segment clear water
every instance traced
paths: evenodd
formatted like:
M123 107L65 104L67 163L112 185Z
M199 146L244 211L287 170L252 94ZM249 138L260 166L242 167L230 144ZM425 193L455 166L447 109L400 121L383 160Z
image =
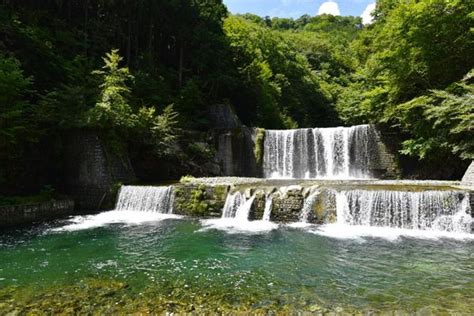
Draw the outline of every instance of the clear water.
M308 226L304 229L282 226L269 230L246 232L219 230L206 226L205 222L186 219L149 218L141 222L122 219L122 223L90 225L98 218L88 217L71 224L90 223L82 227L65 226L68 222L61 221L29 229L0 232L0 314L16 311L20 313L46 311L50 313L65 312L81 313L93 311L112 312L151 311L200 311L223 312L231 310L250 311L388 311L446 313L451 312L474 313L474 241L470 239L424 238L405 237L399 234L394 238L381 238L368 234L330 236L328 227ZM390 228L383 228L385 236Z

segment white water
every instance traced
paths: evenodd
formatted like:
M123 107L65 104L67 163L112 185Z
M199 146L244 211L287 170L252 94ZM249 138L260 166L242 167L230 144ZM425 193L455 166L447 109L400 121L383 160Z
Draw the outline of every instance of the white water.
M263 167L265 178L329 178L334 179L371 178L368 168L372 153L376 146L375 132L371 126L366 125L348 127L282 130L267 130L265 133Z
M106 226L112 224L139 225L149 223L158 222L166 219L181 218L181 216L171 214L167 214L152 212L121 211L120 211L115 210L111 211L103 212L96 215L76 216L68 220L69 224L52 230L53 231L74 231L83 230Z
M440 239L444 238L469 241L474 239L474 234L469 233L449 232L444 231L422 230L406 229L386 227L364 226L354 225L354 226L342 224L328 224L317 227L312 226L307 230L311 233L332 238L341 239L359 239L363 242L365 237L385 239L391 241L398 241L402 236L405 237L421 239Z
M221 219L216 219L202 220L201 222L204 230L213 229L223 230L230 233L256 233L267 232L271 230L276 229L279 225L264 220L250 221L248 220L250 211L256 196L255 194L247 199L243 193L238 192L228 194L226 200Z
M308 223L309 217L310 214L313 208L313 206L320 194L321 193L317 190L313 192L312 192L304 201L301 213L300 214L299 222L304 223Z
M339 224L366 226L388 227L404 229L426 230L461 233L470 233L472 221L470 213L469 194L455 191L436 191L432 190L419 192L399 191L390 191L352 190L337 192L336 197L337 220Z
M272 194L268 194L267 196L266 194L264 213L262 219L264 221L269 222L270 220L272 207L273 205L273 196Z
M172 186L163 187L145 186L122 186L120 190L115 210L122 211L132 211L151 212L167 214L171 214L172 211L174 195Z
M94 215L80 216L76 216L70 219L68 224L59 228L53 229L53 231L74 231L94 228L119 223L131 225L135 225L160 221L164 219L175 218L180 218L180 216L172 215L172 208L174 196L172 186L164 187L156 187L148 186L144 187L136 186L122 186L119 193L115 210L101 213Z

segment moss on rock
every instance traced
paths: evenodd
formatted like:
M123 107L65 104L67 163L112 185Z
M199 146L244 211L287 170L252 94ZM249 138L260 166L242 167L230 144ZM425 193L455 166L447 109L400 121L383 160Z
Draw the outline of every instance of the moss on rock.
M264 148L265 130L266 129L260 128L256 128L255 133L255 139L254 154L257 165L261 165L263 161Z

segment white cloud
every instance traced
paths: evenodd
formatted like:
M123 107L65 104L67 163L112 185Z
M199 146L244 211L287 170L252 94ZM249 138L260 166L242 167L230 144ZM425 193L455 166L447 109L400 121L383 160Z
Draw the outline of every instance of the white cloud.
M376 3L371 3L373 4L369 4L364 11L361 16L362 18L363 24L371 24L373 20L372 13L374 11L376 7Z
M336 16L340 15L340 12L339 7L337 3L332 1L329 1L322 3L318 11L318 15L325 14L330 14Z

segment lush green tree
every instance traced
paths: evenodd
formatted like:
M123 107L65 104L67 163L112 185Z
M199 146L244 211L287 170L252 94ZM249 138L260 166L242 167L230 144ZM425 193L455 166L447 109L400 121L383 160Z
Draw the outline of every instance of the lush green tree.
M320 87L318 77L305 56L295 46L289 38L280 32L239 17L229 17L225 22L224 27L233 53L234 63L238 70L242 87L231 100L236 107L240 117L249 124L275 128L302 126L324 126L333 123L335 119L332 114L327 97Z
M90 110L86 118L86 124L92 126L104 129L108 129L112 128L123 129L129 128L133 126L132 113L132 109L129 103L130 93L131 91L127 82L133 79L127 67L120 67L120 63L123 58L118 54L118 50L114 49L103 58L104 65L101 70L94 71L93 74L100 76L102 82L100 85L101 90L98 102Z
M382 123L394 128L404 135L405 139L400 154L415 156L421 159L435 160L437 156L443 159L449 156L472 160L472 86L464 81L459 81L474 65L472 57L474 53L472 25L474 6L473 2L456 0L412 1L408 2L385 0L377 2L374 25L364 29L360 36L351 44L356 61L356 66L346 90L342 92L336 103L336 107L343 120L348 123Z
M452 84L445 90L433 90L428 94L409 101L396 107L392 116L405 131L410 131L415 137L407 140L403 144L402 153L423 159L432 155L436 156L440 151L446 151L465 159L474 160L474 107L473 103L474 89L474 69L462 81Z

